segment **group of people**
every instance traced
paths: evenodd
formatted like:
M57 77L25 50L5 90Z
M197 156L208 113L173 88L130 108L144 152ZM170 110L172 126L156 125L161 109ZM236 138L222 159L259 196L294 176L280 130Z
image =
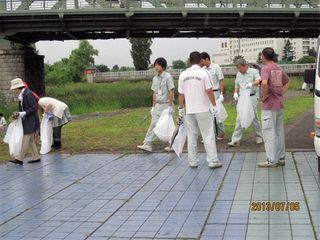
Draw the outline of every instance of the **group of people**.
M40 112L44 112L46 117L52 121L53 131L53 140L52 149L61 149L61 128L71 120L71 117L68 106L64 103L53 98L45 97L39 97L34 92L29 89L27 84L21 78L16 78L11 81L11 87L10 89L15 91L18 97L19 102L18 107L19 111L12 114L11 118L14 120L21 118L23 129L23 134L21 150L19 154L15 156L13 160L9 161L15 164L23 165L23 161L29 147L30 148L32 156L28 163L36 163L41 161L39 153L37 149L36 142L37 136L39 136L40 122Z
M225 127L223 122L218 122L213 120L220 114L216 104L224 102L225 87L223 74L219 65L212 63L209 54L205 52L201 53L195 51L189 54L189 61L191 66L180 74L178 83L179 103L179 122L184 122L187 130L187 138L188 160L191 167L194 168L198 166L197 150L198 138L200 134L207 154L207 161L210 169L222 167L222 162L218 159L216 143L216 140L221 141L225 139ZM233 96L235 103L247 92L252 104L253 112L253 119L252 124L254 128L256 137L256 143L260 144L264 143L266 152L266 157L265 161L258 163L258 167L276 167L285 165L285 149L284 128L283 109L284 95L288 88L289 80L287 75L274 61L276 54L272 48L266 48L262 50L261 60L264 65L261 70L261 74L257 69L249 67L245 59L241 58L236 61L235 65L238 70L235 81L235 87ZM170 113L174 114L174 82L172 76L166 71L167 63L164 58L157 58L154 63L154 67L157 73L152 82L153 100L151 111L151 123L142 145L136 146L140 149L148 152L152 152L152 143L157 138L153 131L162 113L165 109L169 109ZM240 142L245 128L241 124L239 113L238 112L235 128L228 146L233 147L240 146ZM262 102L262 114L261 125L258 117L257 109L260 98ZM171 147L166 147L165 151L171 151ZM244 106L237 106L237 110L240 108Z

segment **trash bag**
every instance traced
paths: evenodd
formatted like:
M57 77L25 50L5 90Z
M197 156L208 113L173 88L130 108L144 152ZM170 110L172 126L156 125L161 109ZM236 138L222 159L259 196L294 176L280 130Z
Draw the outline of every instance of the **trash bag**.
M172 145L172 148L175 152L180 159L183 151L183 150L187 137L187 132L186 127L184 123L181 123L179 127L178 133L173 142L171 145Z
M217 122L221 123L223 122L227 119L228 115L226 110L223 104L224 103L222 103L219 101L217 101L216 104L218 113L217 116Z
M44 115L41 122L40 129L40 133L41 145L40 154L46 154L50 152L53 141L53 130L52 121L49 120L49 116L46 114L44 114Z
M23 129L22 120L23 119L19 118L10 123L7 129L6 134L3 141L9 145L9 153L11 157L15 158L20 154L22 146L22 142L24 133Z
M154 129L153 130L154 132L161 141L165 142L169 142L172 136L175 129L175 126L172 114L169 113L169 109L165 109L162 113Z
M242 89L239 98L237 105L237 113L239 117L241 125L242 128L246 128L250 127L252 123L255 116L254 108L253 107L251 97L250 98L251 89Z

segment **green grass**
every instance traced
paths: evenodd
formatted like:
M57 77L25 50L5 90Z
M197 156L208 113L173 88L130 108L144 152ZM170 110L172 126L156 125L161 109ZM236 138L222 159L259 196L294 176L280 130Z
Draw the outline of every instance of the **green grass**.
M149 115L149 108L130 109L129 112L109 117L100 117L95 119L75 121L67 125L63 129L63 137L64 151L70 153L90 152L99 151L131 151L136 149L136 145L141 143L144 137L150 121L150 119L143 121L145 117ZM285 117L284 119L286 124L293 122L297 117L308 109L313 105L313 96L303 96L285 102ZM236 109L234 105L228 104L224 104L228 112L228 118L225 123L227 137L230 137L234 128L236 116ZM0 162L4 162L9 159L8 152L8 148L2 141L0 144ZM251 128L246 131L244 138L247 137L253 132Z

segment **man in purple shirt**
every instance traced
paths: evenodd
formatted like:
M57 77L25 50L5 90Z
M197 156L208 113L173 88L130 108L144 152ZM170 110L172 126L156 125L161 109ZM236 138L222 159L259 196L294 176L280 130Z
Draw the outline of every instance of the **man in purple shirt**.
M286 73L274 62L275 54L274 50L271 48L264 48L261 57L264 66L261 71L262 105L262 131L266 150L267 160L258 164L259 167L270 167L285 166L285 147L284 128L283 111L284 93L288 90L289 79Z

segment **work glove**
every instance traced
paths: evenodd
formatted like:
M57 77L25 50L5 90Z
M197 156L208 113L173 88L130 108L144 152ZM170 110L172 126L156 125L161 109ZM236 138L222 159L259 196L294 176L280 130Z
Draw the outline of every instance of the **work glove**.
M50 112L47 112L47 117L49 120L53 120L54 119L54 115Z
M154 107L152 107L150 111L151 116L152 115L154 111Z
M217 117L218 113L218 110L216 106L212 106L210 110L210 114L211 113L213 117Z
M19 116L20 118L24 118L26 114L25 110L24 112L19 112Z
M251 81L250 83L249 83L244 87L248 89L249 89L253 87L253 85Z
M168 106L168 108L169 114L173 114L173 107L172 106Z
M235 92L233 96L234 100L237 101L238 101L239 98L239 94Z
M219 99L218 97L218 101L221 103L224 102L224 98L223 94L220 94Z

